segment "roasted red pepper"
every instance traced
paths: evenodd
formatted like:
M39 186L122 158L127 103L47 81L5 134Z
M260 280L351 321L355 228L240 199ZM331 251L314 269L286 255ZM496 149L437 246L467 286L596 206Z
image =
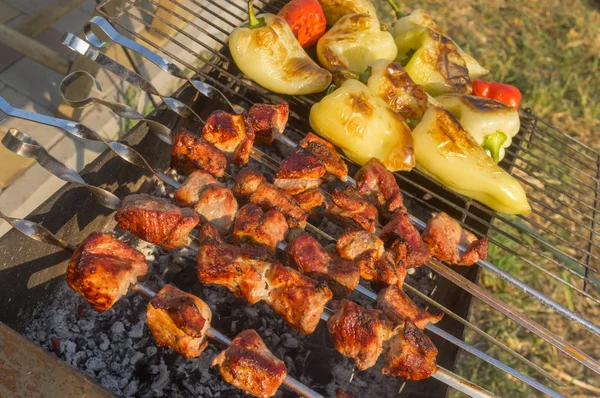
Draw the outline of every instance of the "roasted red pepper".
M324 33L326 28L326 19L322 8L320 4L317 0L293 0L288 3L279 11L278 15L286 20L295 36L301 45L305 48L315 44Z
M516 109L519 108L522 96L518 88L514 86L506 84L494 82L490 82L479 80L472 80L472 95L495 100L511 106Z

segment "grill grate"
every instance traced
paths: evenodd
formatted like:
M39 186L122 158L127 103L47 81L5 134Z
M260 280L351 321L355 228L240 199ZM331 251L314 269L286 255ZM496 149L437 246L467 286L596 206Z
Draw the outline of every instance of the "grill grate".
M593 149L564 134L533 115L523 112L521 116L522 127L501 165L509 170L526 188L533 212L526 216L498 215L482 204L456 195L417 171L397 175L406 197L427 215L432 211L445 211L478 236L489 235L491 253L502 253L508 263L518 263L533 268L548 278L556 289L566 289L583 305L600 305L600 288L597 214L600 207L600 154ZM245 79L230 59L227 49L227 34L245 20L245 1L181 0L106 0L97 10L124 33L195 72L202 78L221 89L235 102L246 106L258 100L287 101L291 106L291 120L287 132L296 141L310 128L306 119L309 107L318 100L318 96L284 97L268 92ZM582 358L572 352L573 346L544 329L540 329L521 313L495 300L485 289L469 287L469 282L478 279L476 267L455 272L440 264L431 264L431 269L445 278L436 278L442 287L427 298L427 302L450 313L443 296L457 295L460 290L451 284L442 284L446 279L461 286L472 294L559 348L597 371L599 367L595 360ZM519 354L466 320L468 313L464 312L450 317L514 356ZM265 12L276 12L285 1L255 2L256 8ZM538 366L525 362L551 381L558 382ZM566 305L570 304L561 297L552 297ZM407 287L412 293L419 293L412 287Z

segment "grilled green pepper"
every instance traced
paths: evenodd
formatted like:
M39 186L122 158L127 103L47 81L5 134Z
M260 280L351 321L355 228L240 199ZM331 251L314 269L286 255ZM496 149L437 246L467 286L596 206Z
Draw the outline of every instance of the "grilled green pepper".
M444 33L425 10L418 9L409 14L410 15L400 17L391 30L394 37L397 40L412 30L420 28L426 28L443 36L454 44L459 54L464 60L470 79L476 79L489 73L489 70L480 65L474 58L459 47L454 41L444 34ZM402 57L405 55L400 52L398 56Z
M412 132L418 169L452 190L458 193L477 200L495 210L502 213L511 214L525 214L531 211L524 189L519 182L496 164L492 160L470 134L464 130L460 124L449 111L432 105L425 113L421 121Z
M348 14L339 19L333 27L320 38L317 44L317 53L320 64L327 70L349 70L355 72L364 72L373 61L380 59L394 60L398 52L392 36L389 32L382 30L377 19L369 14Z
M390 61L385 59L381 59L373 62L367 70L362 73L356 73L342 70L338 71L332 71L333 79L335 85L340 86L345 80L353 78L365 83L372 92L388 103L391 108L406 119L415 120L420 120L428 105L428 97L423 87L415 84L399 63Z
M357 80L351 79L346 81L338 88L311 108L309 120L312 127L316 133L342 149L345 155L358 164L363 165L372 158L378 158L390 171L411 170L415 164L415 158L413 150L413 141L410 130L403 117L392 110L387 103L370 91L364 84Z
M473 137L488 153L497 164L505 155L505 149L511 145L512 139L520 130L520 121L517 110L510 106L494 100L472 96L450 94L434 98L455 116L466 131L470 133Z
M277 93L293 95L300 95L320 92L325 90L331 82L331 74L319 66L311 59L298 42L285 19L272 14L263 14L255 17L252 7L252 1L248 1L250 22L244 26L237 28L229 35L229 46L233 59L240 70L251 79L262 86Z

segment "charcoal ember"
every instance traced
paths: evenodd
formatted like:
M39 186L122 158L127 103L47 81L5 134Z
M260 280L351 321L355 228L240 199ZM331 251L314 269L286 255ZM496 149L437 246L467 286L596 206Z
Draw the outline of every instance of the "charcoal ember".
M129 331L128 332L129 337L133 339L140 338L143 336L144 332L145 324L142 322L138 322L137 324L133 325Z
M123 395L126 397L132 397L137 394L138 390L138 384L137 380L131 380L123 390Z
M97 357L92 357L91 356L85 364L86 371L87 370L89 370L95 372L105 368L105 364L103 360L101 358Z
M100 379L100 383L105 387L110 390L119 394L120 394L119 381L115 376L109 375L105 375Z
M110 331L111 339L114 341L118 341L122 339L124 337L125 333L125 329L123 323L119 321L117 321L111 326Z
M155 346L150 346L146 348L146 355L150 358L156 354L158 350Z

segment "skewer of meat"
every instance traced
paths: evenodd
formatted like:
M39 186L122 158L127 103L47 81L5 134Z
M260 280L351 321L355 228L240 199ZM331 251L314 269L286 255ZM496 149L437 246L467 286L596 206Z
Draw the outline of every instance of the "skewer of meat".
M209 338L229 347L214 358L211 366L217 366L225 381L256 397L272 397L283 383L302 395L309 397L318 397L319 395L288 376L285 364L270 352L255 330L244 330L231 341L210 326L212 315L210 308L204 301L171 285L165 285L157 294L137 283L137 278L146 274L147 265L143 254L108 234L100 233L92 233L74 251L67 270L67 282L76 291L95 309L101 312L109 309L127 292L130 285L151 299L147 306L146 322L158 345L170 347L188 359L200 356L207 346Z

